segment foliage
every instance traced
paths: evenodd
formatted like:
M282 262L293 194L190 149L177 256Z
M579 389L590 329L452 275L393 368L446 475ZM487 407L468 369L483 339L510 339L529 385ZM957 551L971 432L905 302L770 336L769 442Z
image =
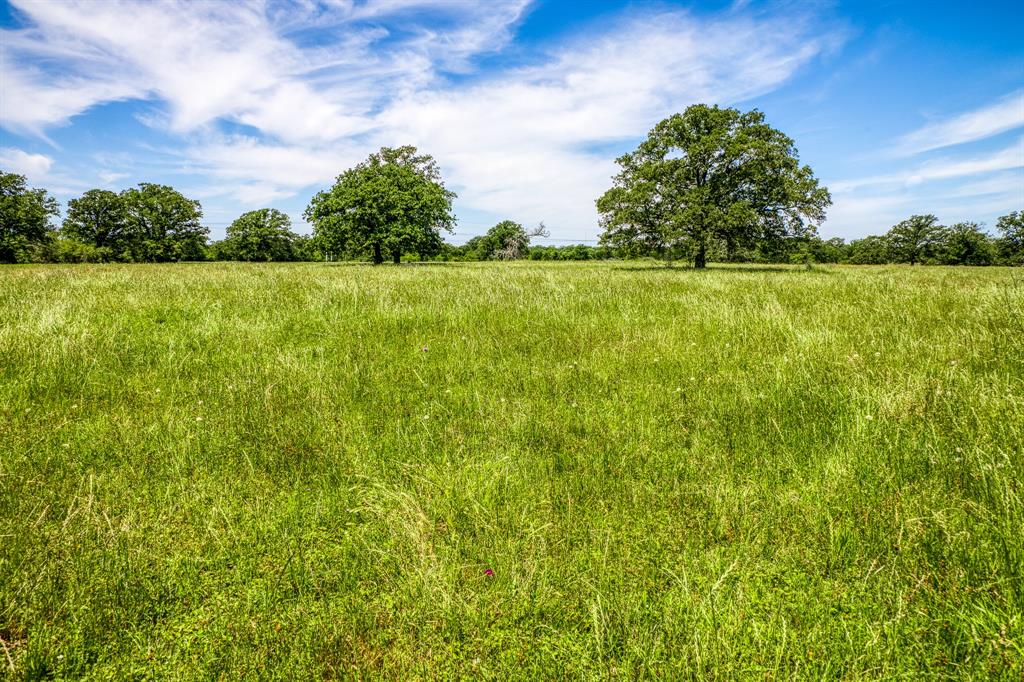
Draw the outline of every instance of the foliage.
M536 261L575 261L598 260L608 260L616 257L614 250L605 246L592 246L580 244L575 245L553 246L535 246L529 248L529 259Z
M481 254L480 260L494 259L503 260L516 260L526 255L529 247L530 238L522 225L512 220L503 220L488 230L485 240L488 246L486 255Z
M456 195L444 187L437 164L431 156L418 154L415 147L404 146L397 148L383 148L363 162L339 175L333 187L314 196L305 212L305 217L314 226L314 234L325 250L341 254L361 255L370 252L374 263L381 263L385 252L390 253L394 262L399 263L404 252L413 251L425 256L437 253L442 246L441 230L451 230L455 223L451 202Z
M121 193L125 213L127 250L125 259L140 262L168 262L205 259L205 242L209 232L200 222L202 215L200 202L186 198L179 192L168 186L142 182L137 188L128 189Z
M125 197L109 190L94 189L86 191L80 198L70 200L65 218L60 232L65 238L78 241L84 246L91 247L101 260L124 260L132 249L132 235L128 228L128 218ZM80 254L84 254L85 250L77 249ZM75 249L68 244L67 248Z
M850 242L847 248L846 262L853 264L884 264L890 262L891 247L888 238L884 236L876 236L872 235Z
M57 216L59 211L57 201L48 194L45 189L28 189L25 176L0 171L0 263L24 263L39 259L34 255L38 250L45 247L48 240L52 238L53 229L50 223L50 219Z
M12 679L666 679L1019 680L1024 669L1024 533L1024 346L1020 343L1024 288L1010 288L1006 271L980 268L722 267L702 273L633 263L517 263L396 268L336 267L320 264L226 264L0 268L0 638L0 669Z
M466 243L466 253L476 260L515 260L527 257L529 254L531 238L539 236L550 236L543 223L529 231L520 224L511 220L504 220L489 229L485 235L472 238Z
M981 229L977 223L969 222L962 222L950 226L942 235L940 251L941 263L949 265L961 265L984 266L993 264L996 259L996 252L994 243Z
M614 177L614 186L596 202L604 227L603 243L632 251L665 253L677 248L692 252L696 268L704 267L712 240L721 239L734 246L751 246L760 242L814 234L813 222L821 222L831 201L828 191L819 185L809 166L800 166L793 140L764 123L764 115L758 111L742 113L735 109L695 105L658 123L638 149L617 159L622 170Z
M1014 211L998 219L996 227L1001 236L998 243L998 249L1001 257L1005 263L1017 265L1024 264L1024 211Z
M908 263L912 265L926 261L935 257L939 251L944 237L944 228L939 224L936 215L914 215L892 227L886 235L891 253L896 262Z
M226 239L219 243L216 255L217 259L249 261L291 261L300 259L299 236L291 230L291 221L287 215L276 209L265 208L248 212L239 217L226 230Z

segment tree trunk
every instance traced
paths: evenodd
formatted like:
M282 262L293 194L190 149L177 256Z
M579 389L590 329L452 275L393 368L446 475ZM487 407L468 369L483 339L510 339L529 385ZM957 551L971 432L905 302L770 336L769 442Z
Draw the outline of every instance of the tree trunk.
M379 243L373 243L373 263L376 265L380 265L383 261L381 246Z
M706 255L707 245L705 240L701 238L695 258L694 265L695 269L704 269L706 266Z
M398 265L401 263L401 252L398 250L394 250L392 253L393 264Z

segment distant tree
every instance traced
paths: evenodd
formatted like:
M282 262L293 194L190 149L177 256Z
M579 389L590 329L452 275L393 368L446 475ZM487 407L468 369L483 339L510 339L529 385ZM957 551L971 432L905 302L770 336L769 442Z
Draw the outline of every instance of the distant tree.
M431 156L417 154L416 147L405 146L397 148L383 148L363 162L339 175L333 187L314 196L303 215L314 227L314 233L326 249L342 253L362 254L369 252L375 264L383 263L383 252L389 252L397 265L405 252L425 253L439 250L441 245L440 230L450 231L456 222L452 212L452 201L456 195L444 187L437 164Z
M998 241L998 248L1000 257L1003 263L1014 265L1024 264L1024 211L1014 211L997 219L996 229L1001 235Z
M488 230L485 241L491 247L485 259L514 260L520 258L528 249L530 239L524 227L520 224L511 220L503 220Z
M202 215L199 201L188 199L169 186L142 182L138 187L126 190L120 194L124 203L126 226L126 240L129 244L127 254L131 260L146 262L167 262L189 260L203 260L205 256L205 246L209 231L200 222Z
M477 260L513 260L524 258L528 255L530 242L532 238L540 236L545 237L550 235L547 229L542 222L535 228L528 230L518 223L511 220L504 220L494 226L482 237L476 237L469 241L470 250L475 256Z
M847 250L847 246L842 238L832 238L828 240L822 240L814 236L809 242L808 251L814 263L825 263L832 264L841 262L844 258Z
M887 237L871 235L858 240L851 241L847 248L846 262L853 264L885 264L891 262L891 249Z
M49 220L59 214L58 202L49 195L45 189L29 189L24 176L0 171L0 263L12 263L29 262L36 259L35 253L46 246L47 242L53 238L54 232Z
M953 225L943 232L940 255L943 263L953 265L966 265L983 266L990 265L995 261L996 253L994 244L990 237L982 231L978 224L971 222L961 222Z
M317 241L310 236L302 235L298 235L294 242L295 261L318 261L324 259L324 254L320 249Z
M893 258L897 262L907 263L914 265L935 256L941 246L944 236L944 228L939 224L936 215L914 215L892 227L887 234L888 240Z
M127 230L127 215L123 196L111 191L99 189L93 189L84 193L81 197L68 201L68 210L61 229L62 236L92 247L97 250L94 257L105 260L113 258L118 259L124 250L129 247L130 236ZM82 253L86 252L72 249L73 252Z
M287 261L296 260L299 236L291 230L291 221L289 216L276 209L264 208L245 213L235 220L227 229L225 239L218 244L218 255L221 259L248 261Z
M809 166L800 166L793 140L764 123L764 115L758 111L742 113L735 109L695 105L658 123L638 149L616 160L622 170L614 177L613 187L596 201L604 230L602 243L627 249L645 248L670 252L681 247L691 251L696 268L704 268L713 239L719 239L733 246L751 245L761 241L814 234L813 223L823 220L831 199L827 189L820 187Z

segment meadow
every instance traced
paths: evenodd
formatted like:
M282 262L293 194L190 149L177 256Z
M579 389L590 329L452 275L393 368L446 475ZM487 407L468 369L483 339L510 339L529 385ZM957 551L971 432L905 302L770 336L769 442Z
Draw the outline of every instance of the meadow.
M525 262L381 266L357 264L204 264L5 267L0 272L0 670L11 679L415 678L568 679L904 678L1020 680L1024 672L1024 274L1007 268L884 267L711 267L705 271L634 262L536 264Z

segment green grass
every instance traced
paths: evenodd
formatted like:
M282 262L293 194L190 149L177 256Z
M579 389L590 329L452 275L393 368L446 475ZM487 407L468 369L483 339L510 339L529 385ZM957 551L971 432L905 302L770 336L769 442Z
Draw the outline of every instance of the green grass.
M1024 278L1008 269L886 267L669 269L624 263L542 265L525 263L367 267L335 264L10 267L0 271L0 669L13 678L548 678L943 678L1020 680L1024 672Z

